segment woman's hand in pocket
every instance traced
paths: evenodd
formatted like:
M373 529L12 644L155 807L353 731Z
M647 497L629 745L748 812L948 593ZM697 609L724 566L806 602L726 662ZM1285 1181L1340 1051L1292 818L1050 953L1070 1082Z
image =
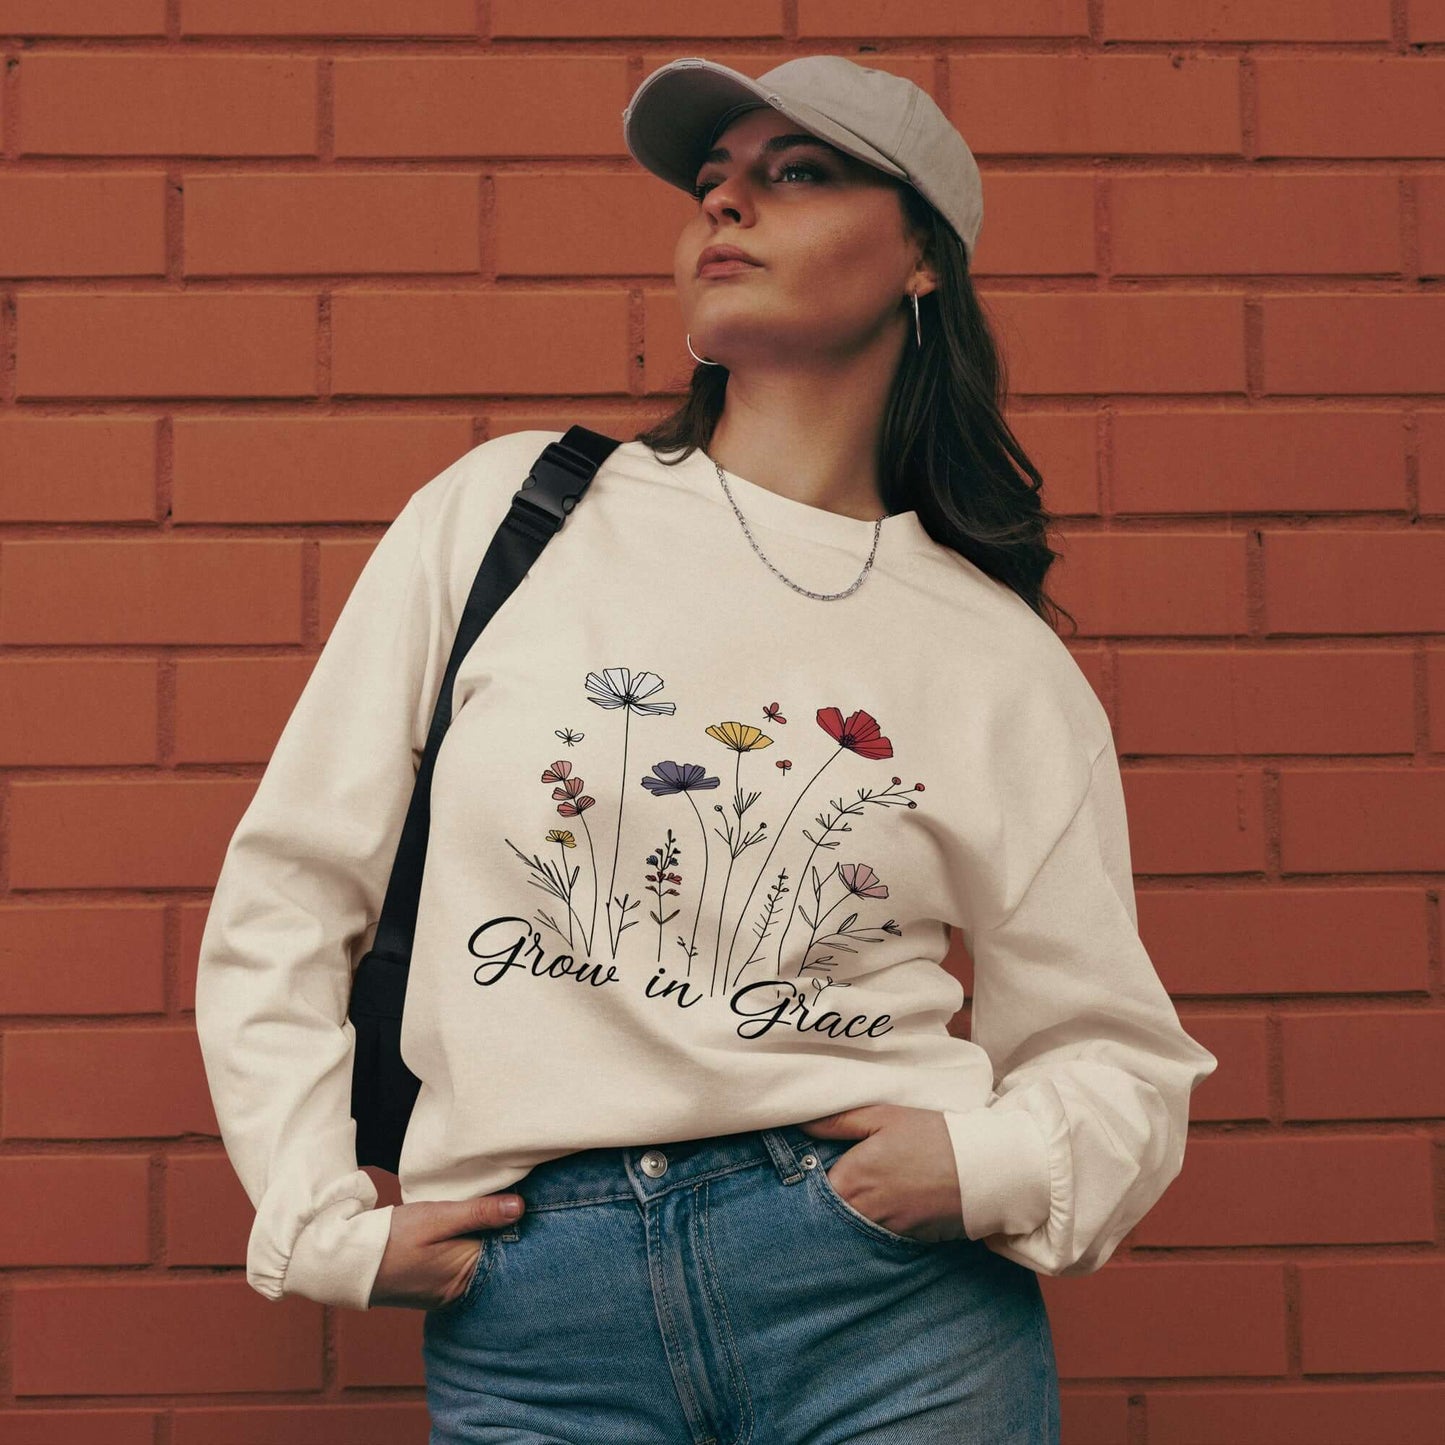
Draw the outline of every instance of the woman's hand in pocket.
M521 1213L521 1196L506 1192L479 1196L459 1201L418 1201L393 1207L387 1245L371 1290L368 1307L391 1306L429 1310L446 1305L464 1293L477 1262L479 1246L476 1231L510 1226ZM505 1212L504 1204L513 1199L519 1207L516 1213Z
M836 1193L861 1214L895 1233L933 1243L966 1237L957 1167L944 1113L906 1105L862 1105L798 1125L812 1137L859 1141L833 1162L827 1176Z

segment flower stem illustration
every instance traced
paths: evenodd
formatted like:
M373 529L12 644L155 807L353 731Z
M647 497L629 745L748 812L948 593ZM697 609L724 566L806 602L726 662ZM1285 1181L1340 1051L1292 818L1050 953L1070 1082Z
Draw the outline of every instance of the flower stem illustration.
M624 709L624 726L621 786L619 790L611 876L609 882L606 909L611 949L614 958L622 932L629 924L623 920L631 905L615 896L617 870L620 857L623 810L626 794L627 758L630 739L630 718L635 713L645 716L672 715L677 705L671 702L650 702L646 700L665 685L657 674L645 671L634 673L625 667L614 667L587 674L586 683L590 701L605 709ZM619 927L614 931L612 926L614 902L620 907Z
M696 951L696 935L707 884L708 860L708 846L707 829L697 804L691 795L694 791L718 788L720 780L716 777L708 775L705 768L698 764L680 764L670 759L655 764L651 774L643 777L641 785L656 796L684 795L693 809L702 837L702 879L698 894L691 939L685 946L687 961L687 977L691 977L692 961Z
M648 854L647 862L655 871L646 874L645 879L658 901L650 916L657 925L657 961L661 963L664 926L678 913L678 909L663 915L664 897L671 895L676 896L680 891L671 884L681 883L682 877L674 869L678 856L677 843L669 826L665 843Z
M818 709L816 717L819 726L838 743L837 748L801 789L776 833L740 912L731 937L724 971L726 976L730 968L738 931L757 886L767 872L771 857L793 814L816 780L833 761L845 751L870 759L884 759L893 756L891 741L881 734L877 721L863 709L856 710L845 720L836 705Z

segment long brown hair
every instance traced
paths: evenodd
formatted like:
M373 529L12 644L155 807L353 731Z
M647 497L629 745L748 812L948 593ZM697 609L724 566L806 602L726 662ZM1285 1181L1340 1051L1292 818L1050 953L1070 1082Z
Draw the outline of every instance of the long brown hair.
M922 238L939 283L920 299L922 345L908 344L893 381L883 423L880 496L889 514L912 507L931 536L1015 591L1055 630L1062 615L1078 630L1075 619L1043 590L1045 575L1058 556L1046 540L1051 518L1040 501L1041 476L1002 417L1007 374L973 286L965 247L947 222L911 185L895 181L907 225ZM693 369L686 396L673 412L633 438L657 452L681 452L665 464L677 464L698 448L707 449L723 410L728 374L726 365L698 363Z

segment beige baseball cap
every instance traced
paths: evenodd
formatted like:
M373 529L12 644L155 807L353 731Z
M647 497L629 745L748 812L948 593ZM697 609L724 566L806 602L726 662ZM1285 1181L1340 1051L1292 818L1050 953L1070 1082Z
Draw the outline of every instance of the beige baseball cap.
M970 147L927 92L903 76L857 64L840 55L812 55L789 60L754 79L726 66L697 57L682 57L657 69L641 82L622 114L625 144L636 161L665 181L691 194L703 159L723 127L745 111L768 105L840 150L912 186L944 216L963 243L971 262L983 214L981 176Z

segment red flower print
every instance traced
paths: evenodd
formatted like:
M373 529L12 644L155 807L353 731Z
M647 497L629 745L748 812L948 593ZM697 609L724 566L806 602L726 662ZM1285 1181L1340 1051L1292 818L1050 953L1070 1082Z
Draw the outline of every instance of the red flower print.
M893 752L890 740L881 734L877 721L863 709L855 710L845 721L837 707L826 707L818 709L817 720L820 726L843 747L863 757L876 760L892 757Z

